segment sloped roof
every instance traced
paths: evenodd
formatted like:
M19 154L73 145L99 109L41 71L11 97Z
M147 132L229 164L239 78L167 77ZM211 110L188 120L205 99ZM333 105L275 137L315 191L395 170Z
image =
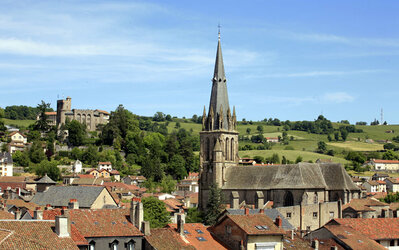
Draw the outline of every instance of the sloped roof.
M350 227L374 240L383 239L399 239L399 218L347 218L343 219L334 219L327 224L334 224L334 222L338 223L338 224Z
M104 179L102 178L77 178L72 181L72 185L102 185L104 183Z
M337 225L325 225L324 228L325 228L341 241L343 242L352 249L372 250L377 249L387 249L375 241L371 239L365 235L352 228L347 226Z
M13 160L11 154L8 152L0 152L0 162L3 162L8 164L12 164L13 162Z
M33 197L32 202L43 206L48 204L59 207L64 206L68 206L68 202L72 199L77 199L79 203L79 206L83 208L87 208L91 207L94 202L105 187L93 186L50 186L48 190L44 192L39 192Z
M267 216L263 214L241 215L237 215L227 214L225 218L222 221L228 218L232 221L239 227L248 235L284 235L285 231L281 228L277 227L271 219ZM255 226L265 226L269 229L259 229ZM219 221L216 225L220 223Z
M44 175L46 176L44 176L35 182L38 184L56 184L56 182L51 179L51 178L47 176L47 174Z
M97 210L87 209L73 209L69 210L69 214L71 222L84 237L106 237L129 236L140 236L144 235L130 222L129 209L101 209Z
M264 212L264 214L270 218L271 220L275 221L275 220L279 215L282 220L282 228L285 230L289 230L294 229L294 225L293 227L284 216L276 209L265 209ZM245 209L226 209L226 212L233 215L245 215ZM249 214L252 215L256 214L260 214L260 209L249 209Z
M386 203L384 203L374 199L369 198L367 199L353 199L348 203L342 206L343 210L344 210L347 208L351 208L357 211L373 211L375 210L369 207L372 206L390 206Z
M278 189L295 189L318 188L323 188L327 190L360 190L352 181L350 177L339 163L322 163L318 164L304 163L297 164L279 165L267 166L236 166L226 168L226 180L228 180L222 189L253 189L257 190Z
M189 245L183 241L183 240L180 235L173 231L169 228L154 228L156 229L151 229L151 235L145 236L146 241L155 249L174 250L179 249L184 250L188 250L197 249L193 246Z
M0 220L0 248L3 249L78 249L73 240L69 237L60 238L53 230L55 225L54 221L32 220Z

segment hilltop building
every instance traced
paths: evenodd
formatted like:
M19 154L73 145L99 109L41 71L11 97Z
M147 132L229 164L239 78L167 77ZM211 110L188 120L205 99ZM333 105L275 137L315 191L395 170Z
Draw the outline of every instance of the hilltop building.
M237 119L235 109L231 112L228 99L227 86L222 54L221 44L219 35L208 115L204 107L202 129L200 133L200 157L199 206L202 211L206 210L211 185L219 187L225 200L230 202L230 208L238 208L242 203L259 209L263 208L266 201L273 201L274 207L292 207L288 209L280 209L281 214L292 216L292 220L299 223L291 223L304 229L307 224L317 228L318 224L310 221L324 221L342 215L340 199L344 204L355 198L360 198L360 189L354 184L349 176L340 164L330 163L319 163L315 164L305 163L282 165L239 166ZM303 206L308 206L307 214L303 216ZM324 202L325 206L318 206Z
M55 124L59 127L65 123L68 118L70 121L75 120L79 121L81 123L86 125L88 131L95 131L98 125L103 124L107 124L109 120L109 113L105 111L97 109L96 110L82 109L71 109L71 97L67 97L65 100L61 99L62 100L57 100L57 109L56 114L50 112L48 118L50 122L54 123L54 117L55 115Z

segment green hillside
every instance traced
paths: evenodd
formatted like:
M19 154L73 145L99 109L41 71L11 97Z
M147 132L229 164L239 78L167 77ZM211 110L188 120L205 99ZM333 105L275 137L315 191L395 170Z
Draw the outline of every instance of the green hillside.
M3 118L5 119L1 119L3 120L5 125L15 125L19 127L25 127L25 128L34 123L36 121L34 120L14 120Z

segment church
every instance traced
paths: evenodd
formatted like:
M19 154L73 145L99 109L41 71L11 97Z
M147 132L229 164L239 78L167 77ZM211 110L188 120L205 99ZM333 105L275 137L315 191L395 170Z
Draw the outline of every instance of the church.
M273 208L280 208L285 211L290 207L312 205L319 207L317 211L320 212L321 204L337 204L346 203L355 198L360 198L361 191L352 181L350 177L342 166L336 163L304 163L283 165L245 166L239 166L237 119L235 109L231 110L229 104L226 78L225 74L219 33L212 87L208 113L204 107L202 127L200 134L200 177L199 206L202 211L206 210L209 197L210 186L215 185L221 189L224 201L232 208L238 208L243 205L250 206L257 209L262 209L267 201L273 201ZM329 212L329 216L338 217L339 208ZM292 216L291 212L287 212L284 216Z

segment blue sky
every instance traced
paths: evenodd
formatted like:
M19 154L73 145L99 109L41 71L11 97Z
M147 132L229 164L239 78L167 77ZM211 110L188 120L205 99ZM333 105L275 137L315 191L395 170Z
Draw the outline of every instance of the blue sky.
M276 117L282 120L314 120L320 113L333 121L346 119L352 122L379 119L382 107L384 111L384 119L393 124L399 124L399 73L398 69L399 57L399 1L176 1L22 1L0 1L0 106L17 105L35 106L42 100L50 102L54 108L58 97L72 96L72 108L104 109L112 112L120 103L136 114L150 116L159 111L181 117L202 114L203 105L208 107L217 41L217 24L221 24L222 46L229 91L230 105L235 105L239 119L260 120L266 117Z

